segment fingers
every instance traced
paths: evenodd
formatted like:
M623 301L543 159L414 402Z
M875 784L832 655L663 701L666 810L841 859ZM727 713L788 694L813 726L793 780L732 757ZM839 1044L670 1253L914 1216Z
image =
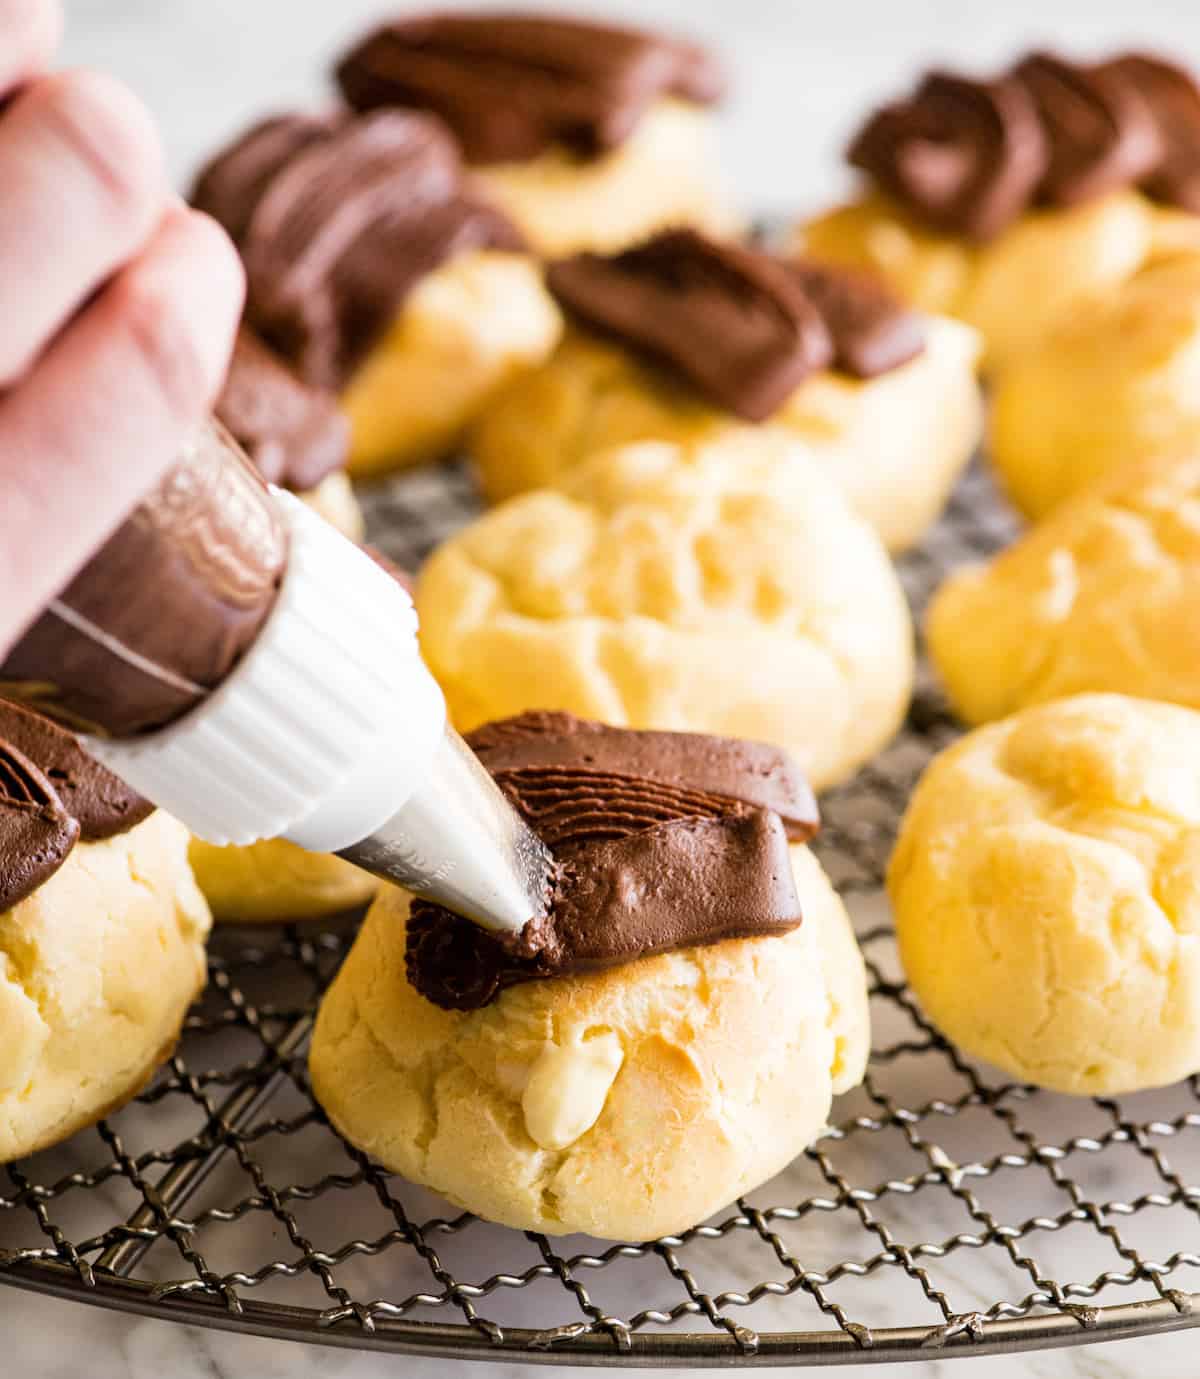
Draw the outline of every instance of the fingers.
M58 0L0 0L0 100L16 87L42 71L54 53L61 35L62 17Z
M3 503L0 509L0 655L26 622L59 590L177 455L193 429L202 422L220 386L241 308L243 286L239 259L224 233L208 218L179 206L169 210L144 252L119 273L54 341L28 378L0 400L0 455L3 459Z
M169 193L160 142L148 113L134 95L118 82L101 74L79 71L42 78L18 96L0 122L0 186L3 190L0 240L0 390L19 379L66 320L121 265L135 254L162 215Z

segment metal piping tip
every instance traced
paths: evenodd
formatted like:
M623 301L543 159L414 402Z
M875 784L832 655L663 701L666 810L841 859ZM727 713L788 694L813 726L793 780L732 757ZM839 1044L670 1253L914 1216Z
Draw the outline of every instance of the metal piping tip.
M339 856L372 873L450 909L489 930L518 934L529 920L546 914L552 882L552 860L546 848L518 815L464 741L448 726L426 782L405 806L371 836L338 852Z

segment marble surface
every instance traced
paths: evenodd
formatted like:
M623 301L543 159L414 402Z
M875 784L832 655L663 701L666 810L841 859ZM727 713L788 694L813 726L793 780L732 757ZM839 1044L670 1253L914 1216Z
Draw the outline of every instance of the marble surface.
M747 205L778 210L821 203L842 185L835 154L848 129L869 98L898 84L908 70L929 57L983 64L1000 61L1018 47L1051 38L1083 53L1117 42L1156 42L1200 61L1200 7L1183 0L1144 0L1135 7L1104 0L1008 0L1003 4L967 4L960 0L853 0L822 7L793 0L617 0L594 9L692 29L721 46L740 82L722 134L730 174ZM322 98L328 55L382 8L362 0L66 0L70 26L66 60L110 67L137 87L162 120L174 169L182 181L212 143L264 109ZM195 1376L377 1379L397 1371L416 1379L449 1373L449 1365L280 1344L132 1319L0 1288L0 1326L5 1340L0 1374L43 1379L87 1373L90 1379L191 1379ZM921 1379L978 1373L990 1379L1027 1375L1042 1379L1131 1379L1142 1372L1163 1379L1196 1375L1198 1340L1194 1333L1022 1357L975 1358L972 1370L942 1362L910 1367ZM976 1257L945 1271L967 1306L995 1283ZM897 1292L878 1295L879 1316L898 1323L909 1320L908 1301ZM571 1370L501 1367L491 1373L565 1375ZM942 1222L921 1217L919 1238L938 1239ZM1146 1248L1165 1255L1183 1242L1150 1239ZM839 1372L860 1377L879 1370L853 1365ZM488 1245L473 1264L486 1277ZM921 1201L909 1200L907 1211L930 1211ZM1023 1204L1006 1204L1019 1217Z

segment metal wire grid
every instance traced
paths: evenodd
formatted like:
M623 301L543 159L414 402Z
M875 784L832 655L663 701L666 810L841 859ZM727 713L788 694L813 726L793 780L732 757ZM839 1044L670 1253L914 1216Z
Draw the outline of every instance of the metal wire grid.
M855 910L870 974L876 1046L864 1086L838 1102L835 1124L787 1172L713 1221L659 1242L611 1245L508 1231L459 1213L382 1170L332 1132L309 1092L304 1055L315 1007L353 937L353 924L222 931L212 943L209 988L191 1013L177 1054L136 1102L60 1148L8 1167L0 1185L0 1281L112 1307L261 1334L411 1353L603 1364L838 1363L1029 1348L1174 1329L1200 1320L1200 1294L1183 1290L1200 1257L1200 1079L1156 1095L1078 1102L1004 1082L942 1041L917 1009L899 974L891 932L871 895L877 893L900 813L921 768L956 732L925 670L902 738L853 783L825 800L821 858ZM372 495L369 515L377 540L396 560L411 564L476 510L465 468L411 475ZM926 546L903 562L904 581L918 610L945 569L996 549L1011 537L1011 524L980 471L971 472Z

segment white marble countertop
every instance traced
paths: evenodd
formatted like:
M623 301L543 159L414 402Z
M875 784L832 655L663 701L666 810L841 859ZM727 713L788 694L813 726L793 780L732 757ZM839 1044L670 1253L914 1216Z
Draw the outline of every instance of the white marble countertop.
M931 57L987 66L1032 43L1050 40L1084 54L1116 43L1153 43L1185 54L1200 66L1200 6L1189 0L1143 0L1136 6L1105 0L1007 0L1001 5L960 0L845 0L820 6L804 0L613 0L590 9L691 29L717 43L735 70L739 87L723 129L729 172L747 205L771 210L822 203L842 186L836 151L866 102L901 83L905 73ZM256 113L322 97L329 54L387 6L367 0L68 0L67 60L115 69L145 97L163 122L173 167L182 180L208 148ZM1 1375L22 1379L161 1379L272 1379L370 1379L401 1372L414 1379L449 1373L451 1365L269 1342L126 1317L0 1288ZM922 1379L979 1373L990 1379L1027 1375L1043 1379L1194 1378L1200 1370L1195 1332L1166 1337L1029 1356L974 1359L967 1370L945 1361L910 1367ZM505 1365L490 1373L566 1376L567 1368L530 1369ZM849 1379L880 1373L875 1367L855 1366L838 1370Z

